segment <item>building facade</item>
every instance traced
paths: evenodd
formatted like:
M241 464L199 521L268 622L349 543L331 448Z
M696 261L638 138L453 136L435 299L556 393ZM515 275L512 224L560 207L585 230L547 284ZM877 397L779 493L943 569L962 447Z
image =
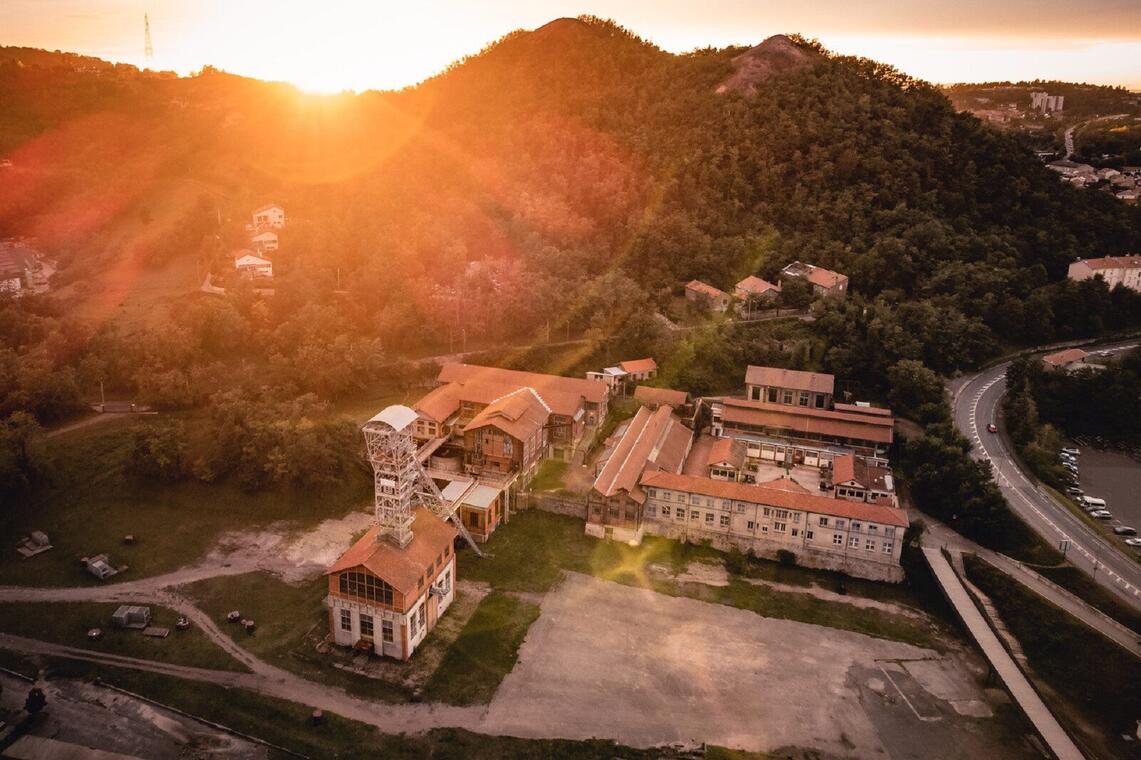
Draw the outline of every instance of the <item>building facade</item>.
M834 375L751 365L746 370L745 387L747 399L788 406L796 406L820 409L828 409L832 407L835 381Z
M795 261L781 270L781 278L805 279L811 284L813 292L817 296L842 298L846 296L848 288L848 276L811 264Z
M718 311L723 311L727 310L732 300L729 294L709 284L699 280L691 280L685 287L685 296L687 300L701 305L709 310Z
M262 230L272 228L279 229L284 227L286 219L284 208L276 204L269 204L255 210L252 214L252 225L255 230Z
M1080 259L1070 264L1068 271L1068 278L1077 282L1099 276L1104 279L1108 288L1112 289L1119 284L1134 291L1141 292L1141 255L1128 255L1130 256L1107 257L1095 259Z

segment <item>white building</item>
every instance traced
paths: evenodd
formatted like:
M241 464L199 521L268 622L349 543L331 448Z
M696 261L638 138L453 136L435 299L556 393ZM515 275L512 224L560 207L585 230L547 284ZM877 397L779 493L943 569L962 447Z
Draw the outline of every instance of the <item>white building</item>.
M237 271L244 276L256 278L271 278L273 275L272 262L249 251L239 251L235 256L234 266Z
M284 208L276 204L268 204L253 211L253 228L256 230L261 230L269 228L283 228L285 225L285 213Z
M1120 284L1132 290L1141 292L1141 255L1126 255L1128 256L1107 257L1092 259L1080 259L1069 266L1068 274L1069 280L1080 281L1090 279L1096 276L1102 277L1110 289Z
M271 231L267 230L251 237L251 243L258 252L270 253L278 250L279 244L278 235Z

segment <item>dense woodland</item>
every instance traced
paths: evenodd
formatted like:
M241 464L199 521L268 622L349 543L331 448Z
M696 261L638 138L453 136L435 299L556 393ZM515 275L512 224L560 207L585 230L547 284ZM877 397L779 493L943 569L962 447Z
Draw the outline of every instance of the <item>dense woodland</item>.
M610 22L585 17L513 34L417 87L398 92L318 97L208 69L186 79L0 48L0 155L13 161L0 186L0 236L27 236L59 263L53 294L0 303L0 417L9 415L3 457L18 471L26 430L66 418L99 389L169 409L286 403L310 393L314 404L346 398L384 377L409 375L406 357L444 353L463 339L476 345L525 344L549 334L590 340L583 358L657 353L675 385L696 392L736 388L745 362L832 370L861 397L899 400L933 425L945 424L922 389L928 371L945 374L975 366L1008 347L1097 334L1141 323L1141 300L1133 292L1063 279L1070 260L1141 250L1141 211L1104 194L1076 192L1043 167L1019 141L957 111L940 90L872 61L837 56L797 37L810 62L759 81L754 95L715 92L742 48L669 55ZM749 273L769 278L795 258L848 273L853 293L844 304L817 304L812 328L699 330L671 338L653 314L673 309L687 280L698 277L725 289ZM203 274L228 268L250 210L271 199L288 209L270 298L240 287L219 298L195 292ZM251 466L250 487L305 478ZM215 450L179 470L223 476ZM124 318L118 303L148 296L146 317ZM892 373L917 381L910 396L893 388ZM155 285L180 266L188 272L178 287ZM162 472L142 442L141 470ZM933 428L932 445L961 445Z

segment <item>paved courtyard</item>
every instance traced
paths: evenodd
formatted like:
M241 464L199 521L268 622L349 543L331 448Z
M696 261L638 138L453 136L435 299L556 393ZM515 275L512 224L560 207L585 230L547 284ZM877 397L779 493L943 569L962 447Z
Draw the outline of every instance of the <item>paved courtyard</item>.
M912 646L818 626L768 618L725 606L672 597L570 573L562 585L544 598L541 617L532 627L520 652L519 663L504 681L477 730L528 737L611 738L636 746L709 743L753 751L812 748L824 756L916 758L938 746L945 757L1032 757L1022 738L1022 726L997 717L976 678L959 660Z

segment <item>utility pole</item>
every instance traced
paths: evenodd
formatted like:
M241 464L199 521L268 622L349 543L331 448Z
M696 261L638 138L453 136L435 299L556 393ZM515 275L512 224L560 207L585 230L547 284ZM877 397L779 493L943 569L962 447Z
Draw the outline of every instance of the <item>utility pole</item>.
M144 17L144 56L145 60L148 64L152 62L154 58L154 53L149 22L149 16L145 12Z

